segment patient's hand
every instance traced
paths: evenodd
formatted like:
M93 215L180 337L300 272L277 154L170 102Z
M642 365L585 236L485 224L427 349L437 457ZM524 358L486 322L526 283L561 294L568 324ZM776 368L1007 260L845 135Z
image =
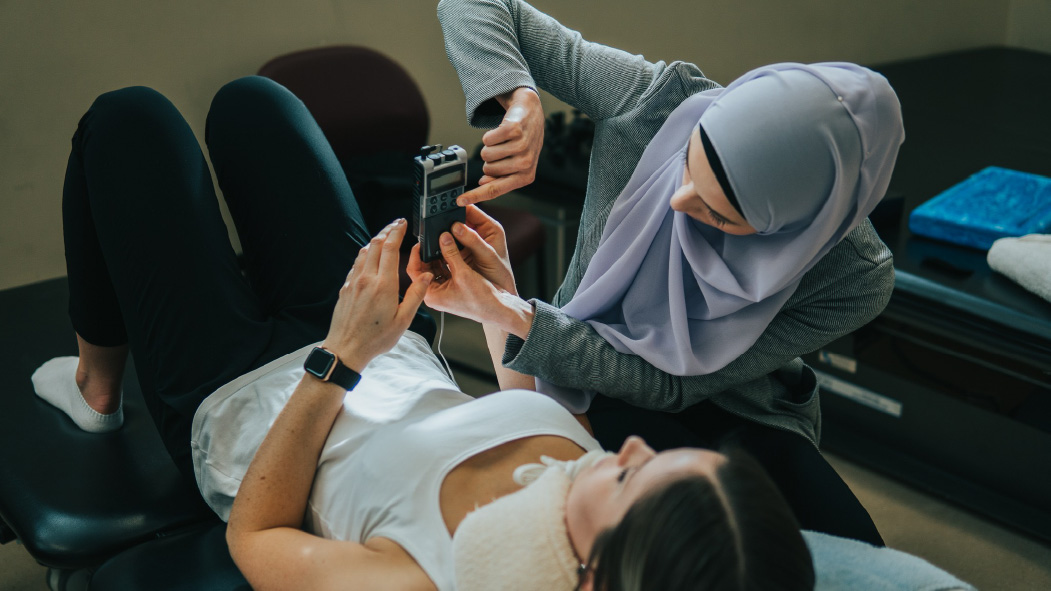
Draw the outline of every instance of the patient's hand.
M532 183L535 178L537 164L543 144L545 122L542 106L537 92L531 88L521 87L509 93L495 98L507 110L500 126L483 135L482 140L485 147L481 150L481 156L485 163L483 167L484 176L479 180L479 187L461 195L457 201L460 206L492 199Z
M339 298L335 307L329 332L323 345L334 353L351 369L360 372L372 358L391 349L408 326L422 301L433 276L430 272L417 273L399 305L398 296L399 284L398 271L399 249L408 224L402 218L387 226L360 251L346 280L339 292Z

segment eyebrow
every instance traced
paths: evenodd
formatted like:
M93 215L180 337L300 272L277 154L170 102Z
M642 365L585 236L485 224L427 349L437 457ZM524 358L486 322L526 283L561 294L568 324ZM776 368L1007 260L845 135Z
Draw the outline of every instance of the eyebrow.
M713 217L717 218L727 225L739 226L739 224L727 218L712 208L703 197L695 190L694 192ZM692 145L692 134L687 145L685 163L686 170L692 181L692 173L689 167L689 156L690 148Z

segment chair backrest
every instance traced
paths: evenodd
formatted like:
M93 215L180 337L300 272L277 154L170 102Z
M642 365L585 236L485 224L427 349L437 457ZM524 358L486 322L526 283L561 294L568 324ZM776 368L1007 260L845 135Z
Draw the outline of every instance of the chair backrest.
M283 85L303 101L323 131L345 168L352 157L387 152L413 154L428 141L429 118L423 96L414 81L401 66L383 54L365 47L342 45L303 50L274 58L262 66L258 73Z

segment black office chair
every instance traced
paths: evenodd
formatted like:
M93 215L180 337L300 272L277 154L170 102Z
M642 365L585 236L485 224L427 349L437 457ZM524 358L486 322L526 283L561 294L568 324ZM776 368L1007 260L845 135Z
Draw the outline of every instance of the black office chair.
M277 81L302 100L325 134L342 165L370 230L375 232L397 217L411 218L412 180L412 159L428 141L430 119L422 94L410 75L397 63L375 50L357 46L340 45L298 51L274 58L261 67L258 74ZM539 266L543 263L544 229L539 219L531 213L512 209L489 202L481 207L502 224L506 232L511 263L515 267L536 255ZM408 235L403 248L403 288L409 281L404 274L404 263L415 239ZM538 267L538 292L544 293L542 266Z

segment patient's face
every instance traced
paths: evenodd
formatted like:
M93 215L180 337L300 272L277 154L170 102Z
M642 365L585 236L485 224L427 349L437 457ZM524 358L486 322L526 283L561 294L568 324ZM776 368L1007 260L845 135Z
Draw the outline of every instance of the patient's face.
M586 558L597 535L604 530L617 524L632 505L645 494L672 480L686 476L701 475L714 478L715 470L727 458L721 454L707 450L684 448L657 453L640 438L632 436L628 438L616 456L607 457L579 474L571 486L567 500L567 523L573 543L580 555Z
M699 128L695 127L688 145L686 163L684 167L682 184L672 197L669 204L672 209L683 213L702 223L709 225L729 234L738 235L754 234L758 231L746 222L732 205L722 189L708 161L700 136Z

